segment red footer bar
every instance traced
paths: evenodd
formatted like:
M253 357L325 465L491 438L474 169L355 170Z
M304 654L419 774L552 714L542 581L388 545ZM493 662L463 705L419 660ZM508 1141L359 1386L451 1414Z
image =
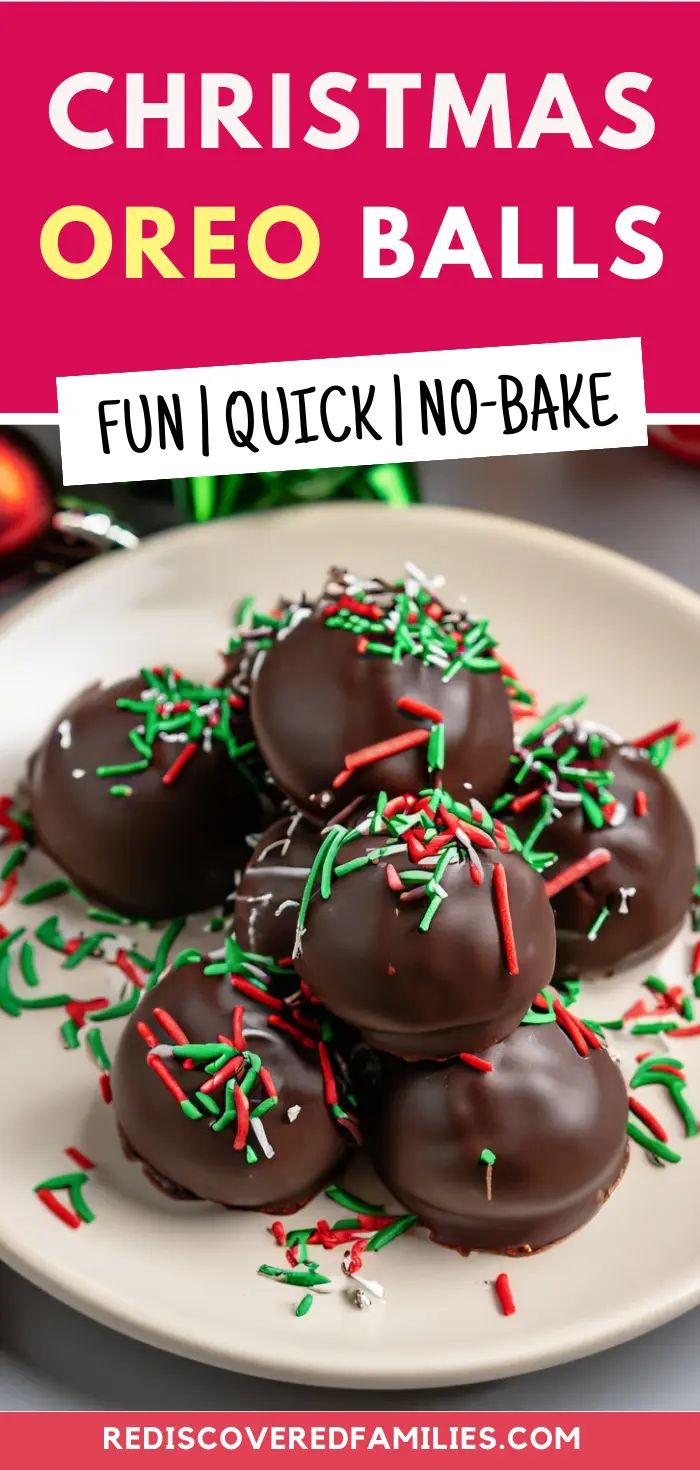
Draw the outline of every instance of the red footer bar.
M690 1413L590 1413L555 1415L536 1413L469 1415L447 1411L433 1415L399 1414L196 1414L10 1413L0 1415L0 1465L66 1464L73 1470L94 1470L94 1466L145 1461L156 1466L184 1459L191 1467L233 1464L239 1467L298 1466L314 1455L332 1454L339 1470L350 1466L350 1455L373 1463L387 1455L398 1468L417 1462L446 1464L451 1456L494 1456L499 1468L513 1458L525 1468L555 1455L559 1462L575 1457L580 1470L618 1470L627 1463L640 1470L676 1459L681 1465L696 1460L698 1417Z

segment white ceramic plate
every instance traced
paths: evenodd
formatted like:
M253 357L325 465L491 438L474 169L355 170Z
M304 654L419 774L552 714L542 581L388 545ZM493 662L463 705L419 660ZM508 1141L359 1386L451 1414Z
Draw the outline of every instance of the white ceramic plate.
M341 1296L319 1297L304 1320L292 1314L300 1293L256 1275L259 1263L278 1260L263 1216L235 1214L204 1205L173 1205L151 1189L120 1153L111 1110L99 1099L94 1072L84 1054L63 1051L57 1040L58 1012L46 1011L15 1020L0 1014L0 1252L9 1263L50 1292L103 1322L172 1351L254 1374L313 1383L365 1387L420 1387L501 1377L590 1353L649 1329L700 1302L700 1140L684 1141L670 1105L652 1100L684 1154L682 1165L654 1169L636 1147L626 1178L602 1213L581 1233L547 1253L507 1264L518 1309L509 1319L498 1313L491 1284L504 1262L487 1254L464 1259L417 1236L397 1241L372 1262L388 1293L387 1304L360 1314ZM0 636L0 790L10 790L32 745L67 696L94 676L115 677L147 662L172 661L205 676L216 666L211 653L225 641L232 601L250 590L268 605L277 593L316 589L329 561L396 575L407 558L448 576L447 593L467 592L470 608L488 612L506 653L546 700L589 691L591 714L632 735L675 715L700 730L700 600L670 581L592 545L513 521L452 510L329 506L178 530L66 576L6 620ZM31 1193L36 1181L60 1170L67 1145L82 1147L99 1165L89 1184L96 1223L72 1232L43 1210ZM639 974L589 988L581 1014L615 1016L639 993ZM677 754L671 772L700 825L700 745ZM76 972L70 988L84 997L116 992L116 972L89 960ZM689 958L685 938L654 967L668 978L680 978ZM700 1108L700 1039L685 1042L693 1103ZM40 951L43 987L63 988L58 956ZM13 903L2 912L4 924L38 920L47 909L20 909ZM618 1050L627 1065L640 1044L623 1037ZM77 927L79 908L63 906L64 928ZM326 1206L304 1210L299 1221L311 1223Z

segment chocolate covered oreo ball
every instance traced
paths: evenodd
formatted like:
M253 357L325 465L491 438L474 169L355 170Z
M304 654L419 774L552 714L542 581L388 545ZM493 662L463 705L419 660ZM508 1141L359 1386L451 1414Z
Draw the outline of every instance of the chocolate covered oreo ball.
M427 783L430 725L437 720L444 725L444 782L455 791L467 786L486 803L498 793L506 776L512 736L512 724L507 688L485 621L472 622L465 613L449 611L416 575L392 585L376 580L364 582L335 571L318 602L285 607L271 647L254 664L251 682L251 713L261 752L275 779L296 806L321 823L360 794L417 792Z
M464 1250L528 1253L551 1245L586 1223L604 1203L623 1173L627 1157L627 1094L621 1071L591 1033L576 1042L555 1022L548 1024L522 1024L502 1042L468 1061L389 1066L366 1119L365 1131L376 1168L393 1195L443 1243Z
M261 814L255 746L246 727L239 728L239 705L228 691L194 682L169 669L153 669L106 687L98 683L84 690L63 710L29 764L28 795L38 843L88 898L130 917L166 918L221 903L234 887L234 875L250 854L245 835L261 830Z
M175 1197L204 1199L231 1207L291 1210L311 1197L343 1156L348 1136L332 1113L318 1047L320 1032L307 1022L302 1031L291 1009L276 1001L271 1006L238 989L231 974L207 974L207 961L187 963L166 973L160 984L142 997L120 1040L111 1077L117 1122L127 1152L140 1160L153 1183ZM333 1066L326 1052L323 1064Z
M443 1057L493 1044L517 1025L538 990L551 979L554 956L554 918L540 877L514 852L502 850L503 832L487 832L483 808L452 804L443 792L424 797L393 799L352 828L331 827L319 850L302 901L295 962L304 981L328 1008L357 1028L372 1047L406 1058Z
M264 832L243 873L236 893L234 926L236 939L243 949L271 959L277 964L291 957L294 949L300 902L321 838L320 831L297 812L278 820Z
M601 726L567 717L518 747L518 760L526 763L525 779L510 789L510 799L503 813L535 856L547 861L543 872L555 914L557 935L556 976L563 978L611 974L621 968L646 961L669 942L681 927L690 902L695 877L694 843L689 818L662 768L678 731L628 743ZM516 775L524 766L515 763Z

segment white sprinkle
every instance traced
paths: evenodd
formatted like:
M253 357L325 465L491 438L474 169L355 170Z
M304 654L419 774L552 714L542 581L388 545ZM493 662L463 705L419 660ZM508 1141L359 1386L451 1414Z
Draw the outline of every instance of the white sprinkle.
M287 1109L287 1118L290 1123L293 1123L298 1117L301 1111L301 1105L295 1104Z
M70 749L72 742L72 727L69 719L64 719L58 724L57 731L61 749Z
M266 1135L263 1125L262 1120L258 1118L251 1117L250 1122L250 1126L263 1153L266 1158L270 1159L275 1156L275 1152Z
M289 907L295 908L299 908L299 901L289 899L284 901L278 906L274 912L274 917L277 918Z
M80 768L75 768L72 772L72 777L75 779L80 779L84 777L86 773L84 769Z
M619 913L625 915L629 913L629 900L635 896L637 891L635 887L620 887L620 898Z
M150 1049L149 1055L165 1058L172 1058L173 1054L173 1047L166 1044L158 1044Z

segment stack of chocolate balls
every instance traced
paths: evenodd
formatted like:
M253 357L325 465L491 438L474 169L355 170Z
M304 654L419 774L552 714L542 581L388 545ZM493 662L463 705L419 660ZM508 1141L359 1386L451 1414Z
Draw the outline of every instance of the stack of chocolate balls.
M283 604L238 631L220 683L202 686L171 670L149 670L116 686L87 690L65 710L30 764L29 787L37 837L83 892L124 914L159 918L233 901L231 931L221 954L180 956L133 1012L117 1052L112 1089L124 1146L171 1195L281 1211L297 1208L338 1168L359 1124L376 1170L394 1195L442 1244L523 1254L551 1244L585 1223L610 1194L626 1167L627 1096L621 1074L598 1036L564 1006L551 979L611 971L656 951L680 928L693 889L694 861L689 823L661 768L679 733L671 727L629 745L602 728L582 723L575 703L519 725L532 699L498 654L487 622L447 606L412 566L400 581L363 580L334 568L317 600Z

